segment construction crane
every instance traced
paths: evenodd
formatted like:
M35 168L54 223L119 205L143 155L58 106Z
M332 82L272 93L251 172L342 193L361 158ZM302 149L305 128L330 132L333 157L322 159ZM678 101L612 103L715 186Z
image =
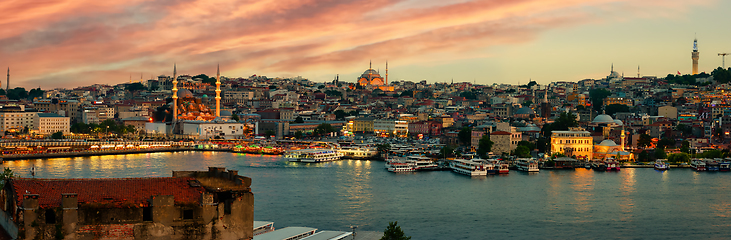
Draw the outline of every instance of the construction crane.
M718 53L718 56L722 56L722 65L725 70L725 57L726 55L730 55L730 53Z

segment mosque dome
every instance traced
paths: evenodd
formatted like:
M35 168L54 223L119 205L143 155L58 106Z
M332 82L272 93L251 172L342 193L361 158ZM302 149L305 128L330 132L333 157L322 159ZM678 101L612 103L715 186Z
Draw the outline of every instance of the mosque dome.
M607 139L605 140L604 140L598 145L601 146L607 146L609 147L618 146L614 141Z
M375 70L371 68L371 69L366 70L361 76L363 78L372 78L379 77L380 79L380 74Z
M623 126L623 122L621 120L617 119L613 121L619 126Z
M204 94L201 98L209 98L208 95Z
M596 116L592 122L592 123L599 124L611 124L615 123L614 119L610 116L606 114L601 114L597 116Z
M612 70L609 77L610 79L613 78L619 78L620 76L621 75L617 72L613 71Z
M232 113L230 111L222 110L220 112L220 116L232 116Z
M528 107L524 107L519 109L515 112L515 115L528 115L535 114L535 111Z
M178 98L192 98L194 97L192 92L190 90L186 89L179 89L177 93Z

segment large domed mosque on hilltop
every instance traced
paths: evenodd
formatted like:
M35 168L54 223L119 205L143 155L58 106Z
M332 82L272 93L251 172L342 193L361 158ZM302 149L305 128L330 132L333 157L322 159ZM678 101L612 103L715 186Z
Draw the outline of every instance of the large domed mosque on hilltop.
M386 61L386 67L385 78L380 75L380 73L372 68L372 62L369 67L363 74L358 77L357 82L359 86L370 89L379 89L383 91L388 91L386 92L394 91L394 87L388 85L388 64Z

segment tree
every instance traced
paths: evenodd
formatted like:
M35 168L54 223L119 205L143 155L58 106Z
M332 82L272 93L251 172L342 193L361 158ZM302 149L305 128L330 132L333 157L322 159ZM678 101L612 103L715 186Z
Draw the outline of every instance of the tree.
M727 83L731 81L731 68L727 69L723 69L722 67L718 67L718 68L712 71L711 75L713 76L714 80L719 82L720 83Z
M514 151L514 155L521 158L525 158L530 157L530 149L527 147L523 145L519 145L521 146L517 146L517 147Z
M681 123L676 126L676 130L681 132L681 136L684 137L685 137L689 136L692 132L692 128L686 125Z
M452 156L454 152L454 149L446 145L440 149L440 156L445 158L449 156Z
M8 168L4 168L4 172L3 173L0 177L0 189L4 189L4 186L6 182L10 179L14 177L14 173L12 169Z
M294 121L294 123L304 123L304 121L302 117L300 116L298 116Z
M302 139L303 135L303 132L301 131L296 131L294 135L295 138L298 139Z
M414 94L412 90L405 90L407 91L403 91L400 95L402 97L406 96L409 97L413 97Z
M238 114L232 114L232 120L239 122L238 121L240 120Z
M562 112L561 113L557 119L553 122L555 123L550 124L550 130L569 130L569 127L577 127L578 123L576 119L576 115L572 113ZM550 137L550 133L548 133L549 135Z
M64 139L63 132L59 131L54 133L51 136L52 139Z
M667 157L666 153L665 152L664 148L660 147L659 147L655 149L654 155L655 159L666 159Z
M669 162L675 162L673 163L682 162L687 162L690 160L690 156L686 153L677 153L675 154L669 154L667 158Z
M536 149L536 144L533 143L529 141L519 141L517 144L517 146L524 146L530 150Z
M491 149L494 143L490 140L490 135L486 134L479 140L478 145L478 152L477 150L478 155L482 158L486 158L487 157L487 153L492 151Z
M125 90L130 92L146 90L146 87L141 83L138 82L134 83L128 84L125 86Z
M458 134L458 138L459 142L466 146L469 146L471 143L471 132L472 134L471 128L467 127L464 127Z
M646 162L649 161L649 153L648 155L647 151L643 150L642 153L641 151L638 157L638 161L642 162Z
M314 131L314 134L320 135L324 134L328 134L336 131L331 125L326 123L321 123L323 124L318 125Z
M215 85L216 81L216 78L207 76L206 74L201 74L194 76L193 79L200 78L202 83L211 85Z
M639 147L648 147L652 145L652 137L644 133L640 135L637 141L638 148Z
M279 88L275 85L270 85L269 88L269 90L276 90Z
M599 88L594 88L596 89L591 89L589 94L590 96L591 101L593 105L594 110L598 112L602 109L603 104L603 100L607 97L611 95L612 94L608 90Z
M336 117L337 120L341 120L344 119L345 116L349 116L348 115L345 111L341 110L336 110L334 113Z
M668 148L675 148L675 143L676 143L674 139L666 138L662 138L662 139L658 141L657 147Z
M389 222L389 226L384 230L384 234L382 238L379 239L382 240L409 240L412 238L409 236L405 236L405 233L401 230L400 226L397 226L397 221L395 222Z
M339 91L335 90L327 90L324 92L327 96L331 96L340 97L342 96L342 93Z
M465 91L461 93L460 92L460 96L466 98L466 99L470 99L473 100L477 98L475 94L473 92L469 91Z
M681 144L681 146L680 151L684 153L690 153L689 142L686 140L684 140Z
M605 113L608 115L613 115L618 112L628 112L630 111L629 106L622 104L612 104L605 106Z

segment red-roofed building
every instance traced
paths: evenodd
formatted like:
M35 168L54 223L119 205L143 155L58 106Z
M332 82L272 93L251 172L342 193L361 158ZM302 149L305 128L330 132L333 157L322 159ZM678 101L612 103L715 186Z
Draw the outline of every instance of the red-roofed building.
M11 237L21 239L49 239L61 233L65 239L89 239L93 238L132 239L212 239L214 235L224 239L251 239L253 235L253 210L254 198L250 188L251 178L239 176L237 171L212 167L203 172L187 171L173 171L173 177L165 178L87 179L40 179L18 178L10 180L4 189L8 196L2 200L3 213L0 218L5 218L5 229Z

